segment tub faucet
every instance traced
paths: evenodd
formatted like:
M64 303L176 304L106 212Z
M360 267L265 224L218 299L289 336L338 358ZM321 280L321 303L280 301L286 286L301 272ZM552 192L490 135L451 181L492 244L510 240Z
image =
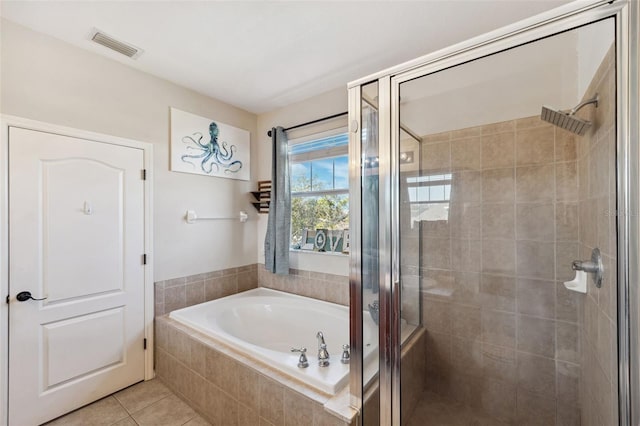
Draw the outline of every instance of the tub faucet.
M324 339L323 332L319 331L316 336L318 340L318 365L321 367L326 367L330 365L329 358L329 354L327 350L327 346Z
M297 366L300 368L307 368L309 365L306 355L307 348L303 347L301 348L291 348L291 352L297 353L301 353L300 354L299 360Z
M350 362L350 345L346 344L342 346L343 350L342 356L341 359L341 363L345 364L349 364Z

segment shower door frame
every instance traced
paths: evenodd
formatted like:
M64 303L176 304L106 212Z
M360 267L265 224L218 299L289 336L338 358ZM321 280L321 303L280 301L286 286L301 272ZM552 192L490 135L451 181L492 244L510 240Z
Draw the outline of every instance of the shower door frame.
M380 200L379 204L380 238L380 332L379 345L380 426L400 425L400 356L399 325L401 301L400 293L399 171L400 84L408 81L603 19L615 17L616 69L617 192L618 266L618 400L620 425L640 424L640 379L638 330L640 261L638 242L640 235L639 205L640 193L639 173L640 161L639 138L640 132L638 96L638 57L640 33L640 6L637 2L594 0L578 4L572 3L414 60L349 83L349 105L351 130L350 151L350 173L352 194L360 195L361 174L360 107L362 85L378 80L379 98ZM353 323L362 316L361 283L361 259L357 256L362 243L359 239L353 242L350 272L352 326L351 341L356 356L361 356L362 340L361 325ZM351 370L351 389L353 406L361 410L364 403L363 395L362 364ZM361 209L354 205L351 218L354 230L362 225Z

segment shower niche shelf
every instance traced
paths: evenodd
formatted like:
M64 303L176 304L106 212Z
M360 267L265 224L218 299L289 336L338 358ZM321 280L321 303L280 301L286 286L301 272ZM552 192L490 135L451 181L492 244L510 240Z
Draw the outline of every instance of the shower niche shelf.
M271 191L271 181L258 181L258 191L251 191L251 193L257 202L252 202L252 204L260 214L266 214L269 212L269 208Z

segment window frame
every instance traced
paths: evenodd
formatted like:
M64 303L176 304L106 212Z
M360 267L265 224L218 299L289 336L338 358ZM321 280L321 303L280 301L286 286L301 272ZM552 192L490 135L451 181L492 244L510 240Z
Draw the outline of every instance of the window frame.
M346 137L347 143L341 146L314 150L298 154L293 154L289 153L289 171L291 176L292 167L294 164L307 163L311 163L310 178L310 183L309 187L313 189L313 171L312 162L320 160L331 159L341 157L346 157L347 161L346 166L348 171L349 164L348 139L348 127L341 127L327 131L311 133L303 137L288 140L289 150L293 146L304 143L316 141L334 136ZM348 201L350 204L349 184L348 179L345 188L334 189L297 191L290 190L290 198L304 198L329 196L346 195ZM348 256L348 254L337 252L318 252L310 250L305 250L293 248L293 241L290 241L290 251L301 252L310 252L316 254L341 255ZM334 187L335 185L335 164L334 162L332 173L332 181ZM289 211L290 217L293 211ZM293 238L293 231L291 235Z

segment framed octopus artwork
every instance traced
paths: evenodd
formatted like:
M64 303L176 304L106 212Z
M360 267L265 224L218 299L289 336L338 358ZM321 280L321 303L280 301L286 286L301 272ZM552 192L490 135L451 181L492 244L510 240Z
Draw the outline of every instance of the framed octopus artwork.
M231 126L214 120L179 110L171 107L171 170L173 171L249 181L250 177L250 135L249 131Z

